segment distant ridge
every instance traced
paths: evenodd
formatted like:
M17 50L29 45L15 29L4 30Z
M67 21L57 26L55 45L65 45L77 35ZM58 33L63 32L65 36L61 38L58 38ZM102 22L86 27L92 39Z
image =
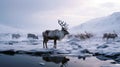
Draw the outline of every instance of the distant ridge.
M0 33L21 33L25 31L18 29L11 27L0 24Z
M102 17L101 18L93 19L84 23L72 28L71 31L73 33L78 33L88 31L86 32L99 33L112 32L120 33L120 12L116 12L108 16Z

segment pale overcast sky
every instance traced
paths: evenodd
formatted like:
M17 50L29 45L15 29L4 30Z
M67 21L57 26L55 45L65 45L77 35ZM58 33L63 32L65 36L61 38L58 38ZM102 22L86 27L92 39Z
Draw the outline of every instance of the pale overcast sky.
M60 29L60 27L57 22L57 19L60 19L66 21L69 25L69 27L74 27L72 26L78 25L82 23L91 19L100 17L105 16L106 16L113 13L114 12L120 12L120 0L0 0L0 24L11 26L13 27L22 29L30 31L42 31L46 29Z

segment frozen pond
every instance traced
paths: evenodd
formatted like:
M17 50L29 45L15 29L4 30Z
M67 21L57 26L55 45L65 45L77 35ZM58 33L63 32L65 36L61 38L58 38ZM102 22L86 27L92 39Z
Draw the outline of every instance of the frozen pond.
M120 67L120 65L118 64L111 64L115 61L111 60L102 61L93 56L91 57L82 58L78 57L68 56L38 56L22 55L18 54L14 55L10 55L0 54L0 67Z

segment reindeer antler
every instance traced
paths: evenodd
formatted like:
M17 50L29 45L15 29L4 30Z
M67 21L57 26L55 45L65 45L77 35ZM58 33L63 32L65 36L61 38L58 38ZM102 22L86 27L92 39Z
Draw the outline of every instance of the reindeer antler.
M58 19L58 24L63 28L67 29L68 28L68 24L66 22L59 20Z

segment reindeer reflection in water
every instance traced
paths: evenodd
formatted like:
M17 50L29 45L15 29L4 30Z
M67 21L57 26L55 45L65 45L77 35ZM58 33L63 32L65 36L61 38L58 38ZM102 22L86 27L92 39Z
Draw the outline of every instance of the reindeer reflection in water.
M68 26L64 21L58 20L58 24L63 28L61 30L55 29L57 30L47 30L42 33L43 39L43 48L47 48L47 44L48 40L54 40L54 48L56 48L57 42L57 40L61 40L62 39L68 34L70 33L67 31L67 26Z
M60 64L61 63L60 67L66 67L66 65L69 60L70 59L63 56L50 56L48 57L43 57L43 61L44 60L47 62L53 62L57 64Z
M83 57L79 56L78 55L78 59L81 59L86 60L86 56Z

